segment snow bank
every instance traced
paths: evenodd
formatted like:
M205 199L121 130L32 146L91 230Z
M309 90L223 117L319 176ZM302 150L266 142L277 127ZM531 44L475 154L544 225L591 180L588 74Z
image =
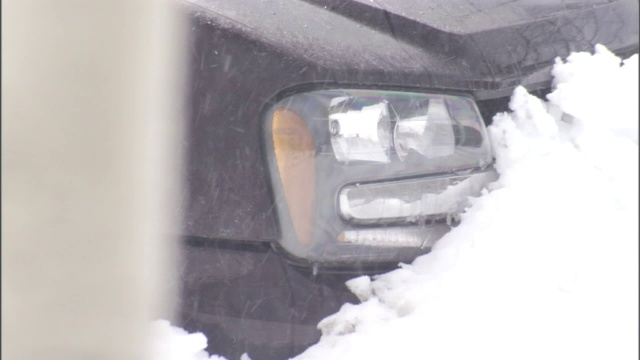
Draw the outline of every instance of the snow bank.
M362 276L347 283L363 302L358 305L347 304L318 325L323 333L320 342L299 356L298 360L356 359L633 359L638 357L638 55L623 62L602 46L597 46L594 54L576 53L554 66L555 89L546 103L530 95L522 87L515 90L510 105L513 112L496 115L490 130L500 178L485 195L477 199L462 217L462 223L436 244L432 252L397 270L371 279Z
M207 339L202 333L194 333L190 334L184 330L170 325L169 321L163 320L156 320L149 327L150 347L151 354L149 358L155 360L226 360L225 358L215 355L211 356L204 350L207 345Z

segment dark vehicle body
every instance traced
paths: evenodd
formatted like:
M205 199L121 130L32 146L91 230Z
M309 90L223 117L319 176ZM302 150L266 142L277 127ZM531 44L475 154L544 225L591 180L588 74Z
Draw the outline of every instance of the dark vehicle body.
M638 2L634 0L433 0L429 1L413 0L190 0L186 5L192 20L187 154L184 201L182 291L179 325L190 331L201 331L209 338L209 351L233 359L246 352L255 360L288 358L299 353L319 339L318 321L338 310L344 302L358 302L343 283L360 273L376 273L398 264L385 263L322 271L291 261L277 245L280 237L277 208L264 152L263 129L264 115L271 105L288 95L310 90L355 87L359 88L462 93L474 98L487 124L496 112L506 110L511 90L520 85L541 96L551 89L551 68L555 59L577 51L591 51L600 43L624 58L638 51Z

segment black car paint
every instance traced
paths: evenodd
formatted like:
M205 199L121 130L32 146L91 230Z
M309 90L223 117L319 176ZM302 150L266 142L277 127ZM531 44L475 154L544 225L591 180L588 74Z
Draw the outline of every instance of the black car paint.
M203 331L209 339L209 351L234 358L247 351L254 360L288 358L318 340L317 321L334 312L345 302L358 302L343 283L357 273L385 270L391 264L381 264L379 269L353 269L351 274L312 273L309 269L293 267L272 245L280 235L261 141L263 113L283 95L308 89L354 86L375 88L380 86L407 89L441 89L466 93L476 98L487 123L494 112L506 110L509 93L518 85L543 92L550 87L550 67L556 57L566 56L572 51L591 51L598 42L623 55L638 51L638 1L535 1L531 0L509 1L400 1L277 0L193 0L185 4L192 18L189 103L191 114L187 125L185 193L184 197L182 292L180 304L181 325L190 331Z

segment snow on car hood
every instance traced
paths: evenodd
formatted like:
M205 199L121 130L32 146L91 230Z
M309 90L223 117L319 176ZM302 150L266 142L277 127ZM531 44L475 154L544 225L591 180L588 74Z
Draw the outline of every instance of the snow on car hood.
M332 359L542 359L618 359L637 358L638 328L638 54L623 62L603 47L597 46L594 54L574 53L564 62L558 61L553 70L555 90L544 103L519 87L513 94L510 105L512 112L495 115L490 131L500 177L483 196L475 199L462 217L461 224L439 241L430 253L387 274L353 279L347 284L361 300L361 304L345 304L339 312L323 320L319 326L323 333L321 341L296 358L301 360ZM199 334L181 359L208 359ZM173 329L174 337L166 336L162 344L184 344L185 334Z

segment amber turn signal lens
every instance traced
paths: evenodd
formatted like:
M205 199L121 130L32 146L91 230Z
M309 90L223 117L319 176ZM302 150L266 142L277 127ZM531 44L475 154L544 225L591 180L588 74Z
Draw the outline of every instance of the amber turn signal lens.
M290 216L298 239L302 245L310 245L313 227L315 183L315 143L308 126L300 116L291 110L280 108L274 112L272 126L272 133L275 155L279 173Z

